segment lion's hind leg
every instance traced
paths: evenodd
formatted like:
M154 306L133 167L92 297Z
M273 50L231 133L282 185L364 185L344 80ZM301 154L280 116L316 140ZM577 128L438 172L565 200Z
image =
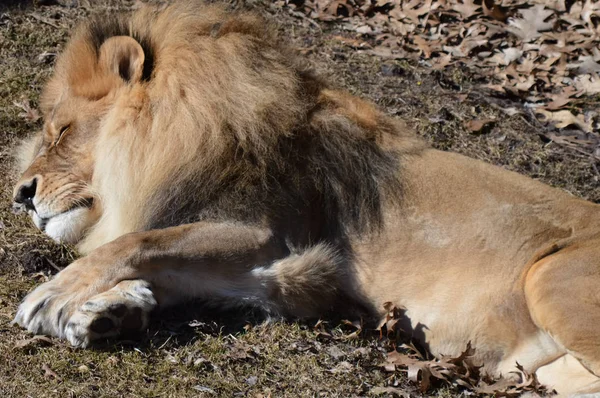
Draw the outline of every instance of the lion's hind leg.
M590 372L592 383L588 381L581 385L564 386L571 392L588 391L593 386L594 392L600 392L600 330L600 240L592 240L581 243L575 243L537 262L528 272L525 283L525 292L529 309L533 320L540 328L548 332L559 345L564 348L564 352L574 358ZM557 391L561 388L556 385Z
M539 368L535 373L539 382L544 385L557 390L559 397L564 397L582 394L592 394L597 397L597 392L600 391L600 379L584 367L576 358L569 354L565 354L552 362Z
M65 328L65 337L75 346L87 347L93 340L117 336L128 333L136 333L145 329L148 325L150 314L157 306L157 302L148 282L141 280L124 280L109 290L93 297L83 304L72 316Z

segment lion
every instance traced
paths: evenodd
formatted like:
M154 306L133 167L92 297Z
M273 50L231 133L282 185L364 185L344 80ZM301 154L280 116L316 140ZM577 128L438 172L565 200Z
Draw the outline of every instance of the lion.
M45 120L42 130L18 149L22 175L13 192L15 204L29 213L38 228L57 241L74 243L83 256L24 297L14 321L31 332L65 338L74 346L86 347L96 340L145 329L152 312L194 298L226 306L253 306L271 317L312 318L340 314L374 320L386 313L384 302L406 309L401 328L435 355L458 355L470 341L478 363L492 376L508 375L519 365L562 394L600 391L600 239L600 207L521 175L453 153L434 150L419 139L406 125L319 77L302 58L282 44L273 25L252 12L230 12L219 6L181 2L161 8L148 6L131 14L91 20L77 29L60 56L39 101Z

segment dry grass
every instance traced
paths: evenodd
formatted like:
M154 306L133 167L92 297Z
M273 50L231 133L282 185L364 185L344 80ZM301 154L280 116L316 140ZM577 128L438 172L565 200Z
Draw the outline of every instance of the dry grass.
M34 7L18 1L0 11L0 195L0 397L46 396L270 396L368 396L374 393L373 387L395 385L414 395L419 395L400 374L385 374L375 366L382 361L385 344L372 336L360 339L348 338L353 330L334 324L318 330L307 324L281 323L243 328L248 322L256 324L256 318L247 312L216 314L192 305L161 317L140 340L102 346L94 350L76 350L57 340L26 342L31 336L10 324L18 304L26 292L56 268L66 266L75 255L70 248L51 243L31 226L28 219L12 215L10 199L14 178L10 155L15 142L41 126L19 114L23 111L12 103L26 99L35 107L41 86L50 72L55 53L59 51L74 23L85 15L111 8L126 8L129 3L112 1L62 1L84 6L68 7L59 5ZM316 27L305 19L293 18L285 11L258 0L249 5L276 16L287 36L304 51L322 73L329 74L341 85L374 101L391 113L407 119L420 133L437 147L456 151L519 171L593 201L600 201L598 165L576 153L539 139L541 128L522 116L501 116L477 90L477 82L458 69L435 73L411 63L382 61L371 56L358 54L335 38L344 34L332 26ZM499 120L489 132L473 135L463 125L474 118L494 118ZM440 389L429 392L436 396L458 395L455 390Z

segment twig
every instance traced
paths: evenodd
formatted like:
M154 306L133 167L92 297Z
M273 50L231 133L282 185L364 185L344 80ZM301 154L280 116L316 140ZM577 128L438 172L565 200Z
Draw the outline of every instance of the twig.
M65 268L62 268L56 265L53 261L48 258L46 258L46 259L51 266L56 270L59 272L63 270Z
M158 349L159 350L163 349L171 339L173 335L171 334L166 340Z
M33 13L31 14L30 14L33 18L41 22L53 27L57 29L61 29L62 28L58 25L49 20L49 19L42 16L37 13Z

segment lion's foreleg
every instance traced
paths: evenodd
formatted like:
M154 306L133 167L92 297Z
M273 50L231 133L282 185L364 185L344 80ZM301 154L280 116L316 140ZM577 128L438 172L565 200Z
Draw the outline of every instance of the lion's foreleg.
M341 261L331 249L321 244L297 254L292 254L266 229L234 224L199 223L164 229L126 235L100 248L66 268L51 281L44 284L28 295L18 310L16 321L35 333L44 333L68 338L74 345L87 345L92 339L119 334L128 322L140 328L146 327L147 313L157 306L164 307L189 298L217 299L226 304L252 304L271 312L303 316L314 315L328 306L339 285Z

